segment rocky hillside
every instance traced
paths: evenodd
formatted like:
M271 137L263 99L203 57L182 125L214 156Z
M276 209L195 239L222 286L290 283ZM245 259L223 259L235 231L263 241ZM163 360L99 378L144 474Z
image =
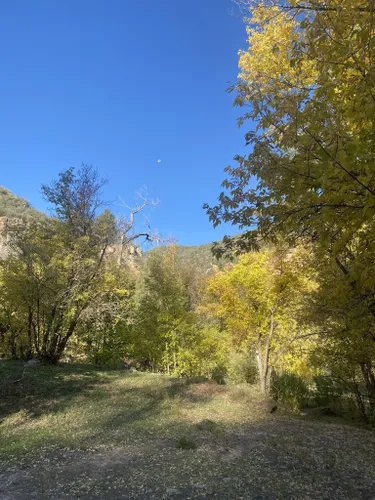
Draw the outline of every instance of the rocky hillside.
M25 223L29 220L41 219L44 215L43 213L34 209L27 200L16 196L7 189L0 186L0 258L4 258L8 254L7 235L7 226L11 220L16 220Z
M28 219L38 217L42 217L43 214L31 207L30 203L26 200L22 198L16 196L7 189L0 186L0 218L7 218Z

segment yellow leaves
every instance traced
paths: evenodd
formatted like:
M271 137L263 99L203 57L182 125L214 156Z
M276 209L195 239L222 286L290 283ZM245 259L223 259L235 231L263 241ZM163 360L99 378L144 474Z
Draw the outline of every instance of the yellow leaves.
M270 328L270 316L273 311L278 325L276 334L276 338L286 338L296 329L297 324L293 317L297 312L306 290L313 287L313 281L305 268L308 261L302 250L296 249L293 253L279 249L248 253L241 256L237 264L221 272L216 273L207 283L204 309L208 314L221 318L237 343L250 340L254 341L260 337L267 336Z
M301 31L298 21L287 12L281 10L277 7L267 8L261 4L250 11L252 15L248 22L247 30L249 47L248 51L240 51L239 65L240 71L239 78L249 84L253 84L261 91L269 87L278 86L280 91L292 92L294 88L307 88L315 83L316 73L313 62L307 58L301 44L302 40Z
M131 292L127 289L115 287L113 291L114 291L115 294L124 298L129 297L131 296Z

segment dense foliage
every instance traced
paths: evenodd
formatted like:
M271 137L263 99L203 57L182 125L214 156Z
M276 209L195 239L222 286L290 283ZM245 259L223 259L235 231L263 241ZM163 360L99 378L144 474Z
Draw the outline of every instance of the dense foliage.
M375 337L375 232L374 93L375 81L374 62L374 2L370 0L325 0L317 1L239 0L245 11L249 48L239 54L239 82L228 90L236 94L235 105L245 110L239 121L240 127L249 124L250 128L246 133L246 142L250 149L250 154L235 157L237 165L226 169L227 176L217 206L204 205L214 225L229 221L245 232L237 239L227 238L216 246L216 254L221 255L227 251L243 252L283 238L293 248L301 241L311 246L318 285L311 298L309 316L319 343L308 365L314 363L323 374L333 378L355 394L359 406L365 414L367 404L373 416L375 401L374 341Z
M196 247L162 246L131 259L128 251L139 237L153 240L151 234L134 232L135 215L148 205L146 200L120 222L101 200L102 181L91 167L64 171L54 183L41 187L52 211L51 217L37 215L29 205L4 189L0 190L0 216L6 217L6 251L1 253L0 284L0 355L22 360L36 357L53 364L62 358L171 374L183 377L202 376L224 383L258 382L260 390L296 408L308 405L330 406L331 411L355 410L368 420L375 418L375 217L374 110L375 97L373 2L350 0L311 2L261 0L241 3L248 6L246 21L249 47L239 55L240 81L229 90L236 93L235 104L248 110L240 119L240 126L252 122L253 129L245 134L250 154L236 157L237 167L227 167L228 176L216 207L205 206L214 225L229 221L245 231L234 238L226 238L213 248L221 259L214 262L210 245Z

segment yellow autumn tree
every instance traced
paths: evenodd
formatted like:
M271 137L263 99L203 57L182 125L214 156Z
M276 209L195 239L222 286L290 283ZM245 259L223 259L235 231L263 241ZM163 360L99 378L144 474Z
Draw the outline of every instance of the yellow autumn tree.
M207 285L205 309L221 321L231 337L234 346L247 349L250 356L255 356L258 368L261 392L266 393L269 388L272 371L289 351L293 343L308 334L301 319L305 305L306 294L316 286L306 265L308 254L302 247L291 251L280 249L243 254L235 265L230 265L210 278Z
M236 93L235 104L246 110L238 123L250 127L245 137L251 149L248 155L236 157L238 165L226 169L228 177L223 184L225 191L219 196L219 204L213 207L205 206L213 223L230 222L247 231L235 241L226 238L223 243L243 250L257 244L260 235L267 238L280 231L293 241L301 235L311 237L323 256L330 255L333 262L350 283L358 297L375 318L375 267L373 257L375 250L375 124L375 57L374 2L370 0L325 0L313 1L243 0L248 7L246 20L248 49L239 52L239 81L231 90Z

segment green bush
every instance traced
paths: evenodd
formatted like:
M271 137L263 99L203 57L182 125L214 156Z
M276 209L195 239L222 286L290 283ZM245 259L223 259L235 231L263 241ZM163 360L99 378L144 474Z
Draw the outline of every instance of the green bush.
M116 369L124 367L123 356L119 353L110 349L103 349L98 352L94 353L90 358L89 356L89 361L97 365L109 368Z
M231 352L228 358L227 369L227 376L230 382L235 384L244 383L248 383L253 384L257 382L258 376L258 371L254 360L248 353L240 352Z
M227 374L227 368L225 364L224 363L220 363L215 366L215 367L212 372L211 377L216 383L222 385L226 384Z
M307 405L309 398L309 389L307 383L300 377L292 373L284 372L280 374L275 374L272 385L271 392L273 397L278 401L288 406L293 410L297 410Z
M174 374L186 377L201 376L212 378L218 383L224 383L223 376L223 365L225 364L226 352L226 348L223 336L217 328L208 326L200 327L194 324L179 325L179 344L176 349L176 357L177 365Z
M315 386L314 397L314 401L317 406L324 406L337 403L341 399L343 395L343 387L339 384L333 379L329 377L325 376L315 376L314 379Z

